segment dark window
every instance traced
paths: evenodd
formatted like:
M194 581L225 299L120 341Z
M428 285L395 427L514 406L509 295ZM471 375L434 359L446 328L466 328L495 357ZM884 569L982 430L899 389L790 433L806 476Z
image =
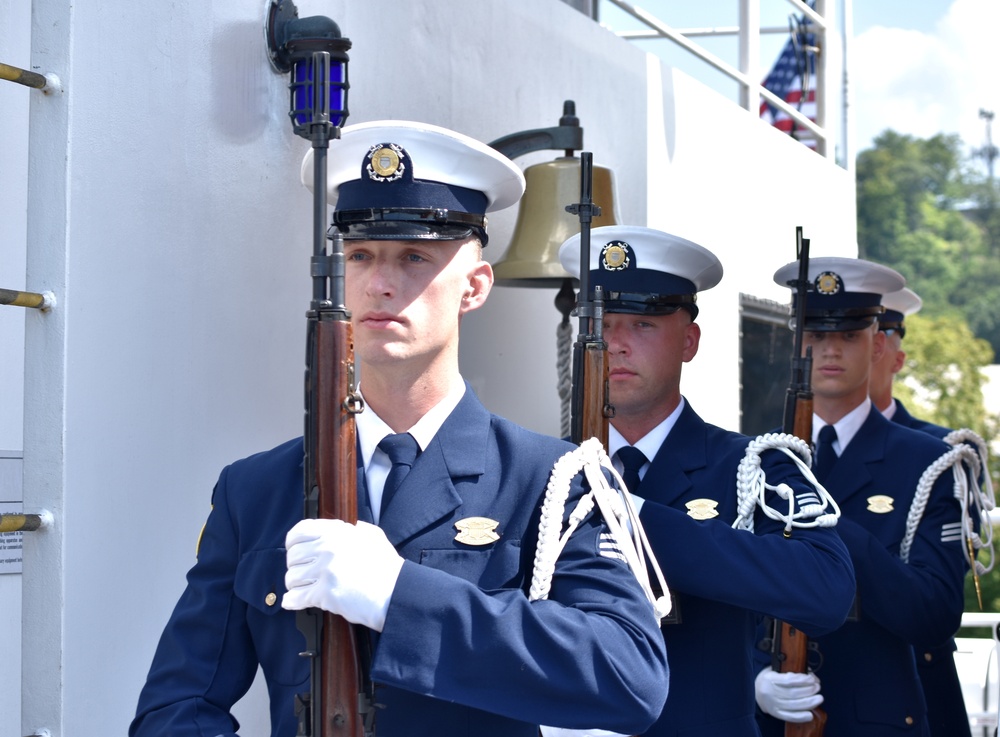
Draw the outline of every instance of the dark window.
M790 310L789 305L740 294L741 321L740 350L741 414L740 431L748 435L755 436L778 429L782 423L784 400L790 377L793 334L788 325Z

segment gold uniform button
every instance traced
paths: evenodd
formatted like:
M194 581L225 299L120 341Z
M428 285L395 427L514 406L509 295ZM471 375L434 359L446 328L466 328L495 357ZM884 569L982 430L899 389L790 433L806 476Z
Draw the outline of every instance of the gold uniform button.
M271 592L266 595L265 599L265 603L269 606L273 606L277 601L277 597L275 593Z
M905 719L905 723L909 726L913 725L914 721L914 720L911 716L907 716Z
M933 659L933 654L929 652L925 652L923 656L925 661L930 663Z

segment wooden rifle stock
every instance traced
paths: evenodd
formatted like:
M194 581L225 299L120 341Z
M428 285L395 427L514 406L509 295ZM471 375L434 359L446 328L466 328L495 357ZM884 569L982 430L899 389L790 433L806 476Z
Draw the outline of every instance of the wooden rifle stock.
M352 330L349 313L335 300L317 299L309 313L307 349L305 467L305 516L357 522L357 483L355 414L363 408L356 390ZM366 634L339 616L315 609L298 612L298 624L308 640L305 654L311 658L311 691L298 696L299 737L362 737L370 733L372 712L366 694ZM343 250L331 257L323 255L314 258L314 272L343 274Z
M357 521L357 476L354 414L360 406L354 388L353 336L349 318L322 311L311 320L310 356L307 379L308 420L311 438L315 438L315 450L307 447L307 514L327 519L340 519L352 523ZM311 680L312 686L305 717L310 721L309 731L299 733L311 737L361 737L365 734L364 713L365 676L358 642L365 635L340 616L315 610L302 613L313 633L312 653L318 643L318 657L312 657Z
M808 671L807 661L809 649L808 637L801 631L786 622L774 620L774 627L772 651L772 669L778 672L789 672L804 673ZM813 720L803 723L785 722L784 733L785 737L822 737L827 719L825 711L820 707L812 708Z
M607 404L608 370L606 345L602 343L586 343L582 348L582 388L584 400L581 412L580 438L573 441L580 442L591 437L597 437L606 449L608 445L609 426L606 410Z
M803 336L805 327L805 310L806 294L809 288L808 277L809 241L802 237L802 227L796 227L796 254L799 261L798 279L792 285L796 292L796 316L790 384L786 393L783 430L809 443L812 439L813 395L811 389L811 376L812 362L811 349L806 349L806 356L802 355ZM775 619L772 637L772 669L778 672L807 673L808 669L809 640L806 634L786 622ZM784 737L822 737L827 717L822 708L817 707L812 710L813 719L806 723L785 722Z
M601 208L592 202L593 173L592 152L581 152L581 198L579 203L567 206L566 210L579 216L581 227L580 289L578 299L577 314L580 321L579 333L574 348L571 440L578 444L591 437L597 437L604 447L608 446L608 423L614 412L609 400L607 346L603 339L603 291L597 287L592 298L589 287L591 218L601 215Z

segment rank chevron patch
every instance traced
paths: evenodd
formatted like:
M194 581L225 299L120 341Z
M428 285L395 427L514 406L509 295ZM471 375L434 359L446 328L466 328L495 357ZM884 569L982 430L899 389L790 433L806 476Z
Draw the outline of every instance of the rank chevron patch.
M961 542L962 538L962 522L956 522L954 523L947 523L942 525L941 536L941 542Z
M624 563L628 563L618 544L613 534L607 532L600 535L599 544L599 554L603 557L615 559L619 560Z

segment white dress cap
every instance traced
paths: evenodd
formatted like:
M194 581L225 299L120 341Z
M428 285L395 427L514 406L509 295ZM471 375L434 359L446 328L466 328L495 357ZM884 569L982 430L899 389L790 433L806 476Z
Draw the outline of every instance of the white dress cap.
M909 288L904 289L884 295L882 299L882 305L886 308L886 312L896 312L903 316L914 314L922 308L922 300L914 291Z
M366 157L374 146L387 143L399 145L407 152L412 163L412 178L419 181L434 182L480 192L486 197L486 212L502 210L516 203L525 191L525 179L519 167L496 150L473 138L442 127L413 121L381 120L345 126L339 139L330 141L327 163L328 172L327 199L330 204L337 206L341 186L362 177ZM305 155L301 168L301 181L311 191L313 187L313 152L311 148ZM372 207L383 206L378 202L365 204Z
M717 257L707 249L684 238L646 227L614 225L591 229L589 277L591 287L601 287L604 291L604 309L608 312L639 314L671 314L683 307L695 318L699 312L695 304L697 292L716 286L722 278L723 268ZM560 262L569 273L579 278L582 260L581 235L577 234L564 241L559 251Z

